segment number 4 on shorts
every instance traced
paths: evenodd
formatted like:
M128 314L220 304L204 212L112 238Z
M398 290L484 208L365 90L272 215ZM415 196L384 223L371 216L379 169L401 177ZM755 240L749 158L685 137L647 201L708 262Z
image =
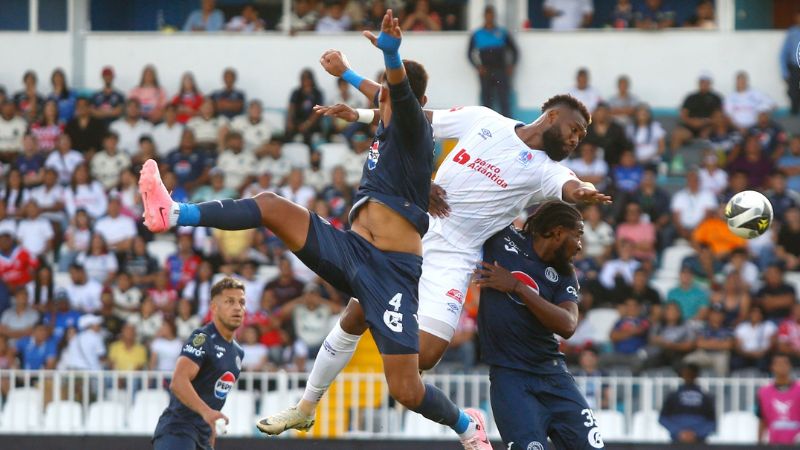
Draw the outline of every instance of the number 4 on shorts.
M402 293L398 293L387 303L394 308L394 311L398 311L400 309L401 305L402 297Z

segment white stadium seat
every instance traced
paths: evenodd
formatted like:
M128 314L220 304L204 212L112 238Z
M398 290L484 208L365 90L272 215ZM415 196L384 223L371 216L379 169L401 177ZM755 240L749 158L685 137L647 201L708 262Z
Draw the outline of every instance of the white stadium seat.
M679 274L682 263L685 257L692 255L695 253L694 249L687 245L674 245L665 249L662 256L661 267L660 271L658 273L658 278L677 278Z
M670 437L669 433L659 422L659 413L656 411L649 410L647 411L639 411L634 413L632 421L631 440L635 442L642 442L665 443L670 442Z
M249 436L254 434L255 428L255 396L253 392L246 391L233 390L229 392L224 405L222 411L229 419L228 430L228 435L237 436Z
M86 432L94 434L113 434L125 432L125 420L126 410L122 403L112 401L103 401L90 404L86 422Z
M163 267L168 257L177 252L177 246L174 242L161 240L155 240L147 243L147 251L149 255L156 259L160 267Z
M10 391L5 405L3 410L1 423L4 431L13 432L38 431L41 427L43 406L42 399L42 392L36 388L18 388Z
M597 410L593 412L598 425L602 439L607 442L620 442L625 440L627 436L625 428L625 420L623 414L617 411L611 410Z
M710 441L714 443L737 444L756 444L758 439L759 420L753 413L744 411L733 411L722 414L718 421L717 433L711 437Z
M44 429L47 433L64 434L78 433L83 431L83 410L80 403L73 401L55 401L47 405L44 418Z
M592 337L593 341L598 344L608 342L610 339L610 333L620 316L618 310L611 308L598 308L589 310L586 316L586 320L590 323L594 334Z
M300 168L304 169L310 167L310 149L306 144L302 143L291 142L283 145L282 148L282 156L286 158L289 161L292 168Z
M155 429L159 418L168 405L169 397L166 391L158 390L145 390L137 393L135 397L133 406L130 413L129 422L129 431L134 434L152 434Z
M341 143L331 143L327 144L323 144L318 147L318 150L321 154L321 167L323 171L329 171L335 167L343 164L347 156L352 152L347 144Z

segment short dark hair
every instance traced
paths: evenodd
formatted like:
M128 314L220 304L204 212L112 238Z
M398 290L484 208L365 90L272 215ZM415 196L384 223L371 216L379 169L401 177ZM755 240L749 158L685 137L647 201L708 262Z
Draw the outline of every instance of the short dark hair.
M591 116L585 105L580 101L574 97L568 94L560 94L550 98L542 105L541 109L543 113L552 108L559 106L565 106L580 113L587 123L591 123Z
M423 65L415 61L404 59L403 63L411 89L417 99L421 101L426 92L428 81L428 75Z
M233 278L229 277L225 277L213 285L211 289L211 297L212 299L221 294L224 290L231 289L239 289L245 292L245 288L242 282Z
M558 200L544 202L537 209L525 222L523 228L523 232L532 236L549 237L552 230L559 226L571 229L576 228L583 219L579 211L573 206Z

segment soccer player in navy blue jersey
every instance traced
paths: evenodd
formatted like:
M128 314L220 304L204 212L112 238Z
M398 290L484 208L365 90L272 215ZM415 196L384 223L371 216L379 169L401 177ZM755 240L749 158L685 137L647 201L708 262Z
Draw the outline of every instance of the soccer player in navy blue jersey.
M234 387L240 373L244 351L233 338L234 332L241 326L245 313L245 297L244 286L240 281L226 277L212 287L210 305L213 317L212 322L194 331L185 344L177 361L170 385L170 402L158 421L153 440L154 450L213 450L216 436L216 421L221 418L227 423L229 419L220 412L230 391Z
M422 110L426 97L427 74L419 63L400 60L401 30L390 9L383 18L381 34L377 37L366 31L365 36L383 52L387 78L378 93L380 125L363 170L362 178L350 216L351 231L338 231L317 215L273 193L263 193L252 199L214 201L195 205L173 203L164 187L154 161L145 162L139 184L143 196L145 223L152 232L162 232L173 226L205 226L230 230L266 227L276 234L305 264L334 286L358 299L351 300L337 325L328 336L317 359L332 360L329 369L338 373L347 364L353 351L350 344L369 328L382 355L389 392L398 402L431 420L450 426L459 436L465 449L490 450L481 412L474 410L462 411L437 388L423 383L418 370L418 283L421 272L422 237L428 229L427 213L433 158L432 129ZM297 406L261 420L257 425L263 433L278 434L288 429L308 430L313 424L313 410L330 384L327 373L311 372L305 396Z
M503 441L511 450L545 449L549 437L558 449L598 449L604 446L593 412L568 371L554 333L568 339L574 332L578 319L578 282L571 263L573 257L580 250L583 225L581 214L573 207L560 201L542 203L520 232L513 225L497 233L484 244L484 261L478 270L476 282L481 288L481 303L478 316L482 360L490 366L490 390L492 410Z

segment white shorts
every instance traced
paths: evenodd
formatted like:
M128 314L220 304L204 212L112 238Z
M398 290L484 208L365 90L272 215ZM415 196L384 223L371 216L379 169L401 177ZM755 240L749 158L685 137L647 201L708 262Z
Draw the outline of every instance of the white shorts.
M476 266L482 259L482 248L465 250L454 246L437 233L428 231L423 238L423 256L422 273L419 283L419 329L447 341L452 339L459 321L469 282Z

